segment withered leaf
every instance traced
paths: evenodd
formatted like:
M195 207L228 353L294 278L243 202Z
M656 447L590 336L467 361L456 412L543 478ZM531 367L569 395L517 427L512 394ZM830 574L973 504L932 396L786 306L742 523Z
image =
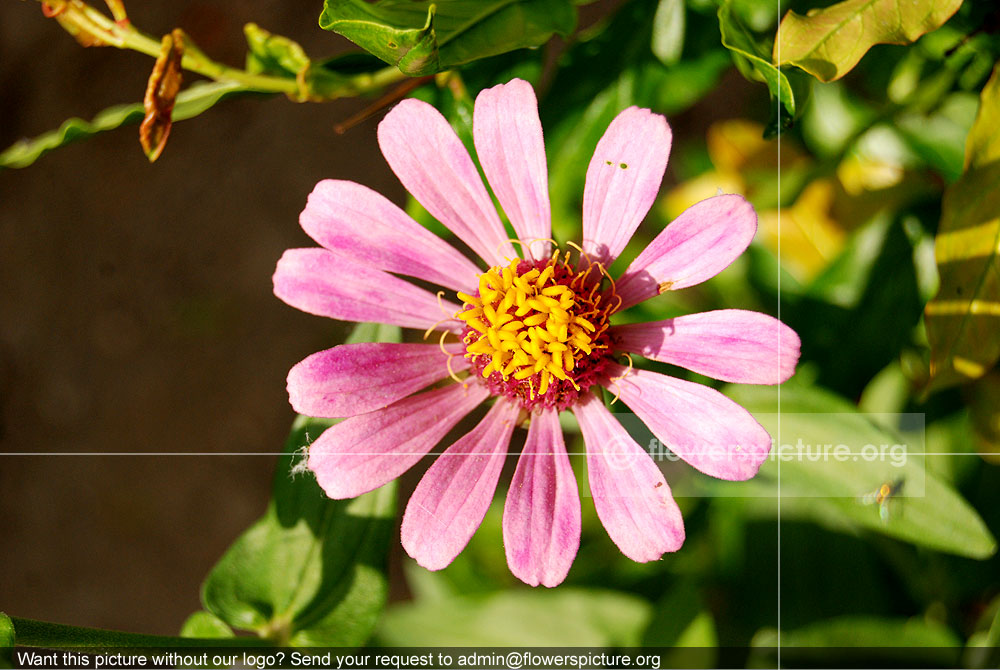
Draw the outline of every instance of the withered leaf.
M184 50L183 33L176 28L172 33L164 36L161 43L161 49L148 82L144 100L145 117L140 126L140 141L142 148L150 162L156 161L164 149L172 124L172 114L177 95L182 84L182 70L181 66Z

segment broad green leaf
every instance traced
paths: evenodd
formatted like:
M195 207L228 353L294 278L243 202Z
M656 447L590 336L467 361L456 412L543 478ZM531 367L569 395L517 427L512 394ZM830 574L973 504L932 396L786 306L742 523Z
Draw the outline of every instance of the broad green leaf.
M194 613L186 619L179 634L183 637L212 639L210 638L232 638L236 635L226 623L211 613L202 610Z
M328 500L300 459L301 450L327 428L333 421L298 417L287 443L275 478L273 498L265 515L239 537L209 574L201 590L204 608L233 628L252 631L277 642L294 646L358 646L368 638L385 604L387 593L385 561L392 532L395 503L395 483L352 500Z
M399 604L388 609L377 633L379 642L387 646L492 646L496 647L557 646L618 647L637 646L650 619L651 609L647 602L634 596L608 591L564 587L557 590L508 590L484 596L460 596Z
M570 0L382 0L373 3L362 0L326 0L319 21L322 28L342 35L386 62L396 66L405 74L413 76L428 75L466 63L521 48L540 46L556 33L567 37L576 26L576 9Z
M733 11L730 0L722 0L718 12L718 17L723 45L732 52L741 71L747 78L755 78L766 83L773 98L779 101L779 106L783 106L789 117L794 117L796 110L796 99L795 92L786 74L770 62L768 54L769 49L746 27Z
M653 19L653 29L651 47L653 53L664 65L673 65L680 59L684 44L685 22L685 8L683 0L660 0Z
M0 154L0 168L22 168L30 165L45 153L75 141L89 137L103 131L113 130L127 124L140 122L144 116L143 104L138 103L115 106L98 113L90 122L77 118L66 120L58 129L33 138L19 141ZM232 82L195 83L179 94L172 115L174 121L189 119L200 114L227 97L251 91L246 86Z
M773 62L779 65L790 64L796 65L826 83L842 77L854 67L871 47L877 44L909 44L924 34L938 28L954 14L962 4L962 0L846 0L825 8L810 10L804 17L789 10L779 26L773 52Z
M764 629L754 636L751 645L758 648L776 648L780 642L783 665L790 664L795 667L813 667L816 662L826 667L834 667L850 659L869 661L872 667L883 667L879 661L905 664L910 663L924 667L957 667L961 642L952 631L943 625L918 618L905 620L853 615L819 621L795 630L784 630ZM852 653L851 648L858 648L860 655Z
M996 541L978 514L950 485L926 471L920 435L904 437L884 428L884 416L877 422L857 411L853 404L831 393L814 388L787 385L780 391L780 415L777 388L735 386L727 388L727 394L754 414L781 447L762 467L754 483L771 486L780 482L782 512L837 520L842 524L863 528L941 551L974 558L987 558L996 552ZM864 497L889 482L903 482L899 496L888 500L886 515L877 504L865 504ZM835 457L833 449L846 444L849 453L843 458Z
M931 351L929 391L971 381L982 376L1000 359L1000 64L982 91L979 110L967 139L964 171L959 180L945 191L935 249L940 279L940 291L926 306L926 329Z

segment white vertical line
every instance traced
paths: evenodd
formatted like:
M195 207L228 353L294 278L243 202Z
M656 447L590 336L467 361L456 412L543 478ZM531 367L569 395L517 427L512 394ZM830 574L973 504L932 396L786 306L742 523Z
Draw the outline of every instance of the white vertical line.
M777 438L775 446L779 451L778 463L777 508L777 658L776 662L777 668L781 668L781 634L782 630L781 621L781 460L780 456L781 440L781 384L777 388L777 403L778 407L777 428ZM777 167L777 182L778 200L777 223L777 254L778 258L777 269L777 316L780 322L781 316L781 262L780 258L781 244L781 209L782 205L781 194L781 134L782 126L781 121L782 107L780 79L779 78L777 145L778 160ZM777 25L780 26L781 16L781 9L780 0L776 0ZM780 52L780 42L777 38L777 29L775 34L777 62L781 63ZM778 331L778 349L779 355L777 363L780 369L781 343L781 327Z

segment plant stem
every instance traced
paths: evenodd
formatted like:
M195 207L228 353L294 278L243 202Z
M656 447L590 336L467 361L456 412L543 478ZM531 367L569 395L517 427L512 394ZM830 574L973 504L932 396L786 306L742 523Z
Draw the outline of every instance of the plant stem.
M181 67L217 81L233 81L263 93L283 93L297 100L329 100L341 97L356 95L381 88L405 77L397 68L390 66L372 73L362 73L322 87L318 90L302 90L303 86L299 80L286 77L257 74L225 65L211 59L187 38ZM66 9L59 14L60 22L71 24L75 30L93 39L99 44L137 51L154 58L158 57L161 48L160 41L141 31L128 22L117 22L81 0L67 0Z
M15 633L15 645L56 649L102 648L159 649L166 647L243 647L247 646L262 647L273 646L270 641L251 637L229 638L190 638L154 635L74 626L15 617L10 617Z

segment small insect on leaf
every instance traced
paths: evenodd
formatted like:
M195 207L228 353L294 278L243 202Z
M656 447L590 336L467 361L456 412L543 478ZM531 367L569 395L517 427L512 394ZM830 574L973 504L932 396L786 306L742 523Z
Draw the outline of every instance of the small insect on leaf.
M145 117L140 126L140 143L149 161L154 162L163 151L172 123L172 114L177 95L180 89L182 80L182 71L181 64L184 52L183 33L176 28L172 33L164 36L161 45L161 49L148 82L144 100Z
M879 516L883 524L888 523L890 512L889 505L892 498L898 496L903 488L904 480L900 478L890 482L884 482L876 489L862 496L860 500L864 505L871 505L875 504L879 506Z

